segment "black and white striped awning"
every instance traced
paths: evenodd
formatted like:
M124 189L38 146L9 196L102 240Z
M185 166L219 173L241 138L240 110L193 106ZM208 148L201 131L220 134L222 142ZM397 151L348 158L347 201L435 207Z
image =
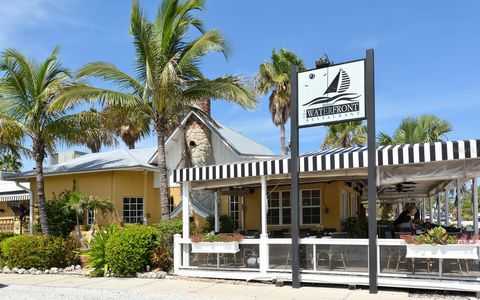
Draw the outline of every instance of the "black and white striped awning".
M27 193L18 193L16 194L0 194L0 202L4 202L19 201L29 200L30 199L30 195Z
M377 147L377 166L394 166L430 162L451 161L476 158L480 158L480 140L463 140L431 143L411 144ZM211 180L230 179L260 176L288 174L290 170L289 163L291 158L279 158L281 159L248 161L229 164L178 169L173 172L173 182L180 182L205 181ZM367 168L367 147L356 147L354 148L339 148L303 154L300 158L300 172L315 172L333 170Z

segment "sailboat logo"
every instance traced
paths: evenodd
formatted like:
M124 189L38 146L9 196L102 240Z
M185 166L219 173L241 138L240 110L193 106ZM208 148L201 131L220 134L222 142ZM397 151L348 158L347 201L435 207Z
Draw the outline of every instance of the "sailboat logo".
M334 104L341 101L345 101L349 102L353 101L362 95L355 93L349 93L345 92L349 89L351 83L350 78L347 72L340 68L337 74L334 79L327 88L322 96L314 98L314 99L302 105L305 106L311 106L321 104ZM328 96L333 93L333 96Z

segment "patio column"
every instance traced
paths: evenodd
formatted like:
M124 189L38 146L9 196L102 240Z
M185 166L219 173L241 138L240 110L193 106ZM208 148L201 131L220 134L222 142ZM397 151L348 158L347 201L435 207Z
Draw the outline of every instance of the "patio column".
M421 219L424 223L425 219L425 198L422 198L421 203L421 205L420 203L422 209L421 210Z
M462 217L461 200L461 196L460 185L459 180L456 180L455 194L457 213L457 228L462 228Z
M433 223L433 212L434 214L433 207L433 198L431 195L429 198L429 222L432 223Z
M266 176L261 176L261 229L259 250L260 260L260 271L262 274L266 274L269 266L268 240L267 225L268 201L267 196L267 183Z
M472 185L473 205L473 217L474 233L474 237L477 238L478 238L479 231L478 220L478 194L477 179L476 177L472 179Z
M190 227L189 216L190 194L190 182L184 182L182 185L182 211L183 229L182 234L183 232L183 239L189 239L190 232L189 231ZM183 264L181 264L185 267L189 266L189 244L184 244L183 247Z
M449 227L449 213L448 192L447 190L444 191L445 199L445 208L444 206L445 212L445 226Z
M214 214L214 229L215 233L218 233L219 231L219 203L221 195L221 193L220 191L216 191L215 193Z
M441 225L441 221L439 220L441 220L440 216L441 212L440 193L440 191L437 195L437 217L436 221L437 225Z

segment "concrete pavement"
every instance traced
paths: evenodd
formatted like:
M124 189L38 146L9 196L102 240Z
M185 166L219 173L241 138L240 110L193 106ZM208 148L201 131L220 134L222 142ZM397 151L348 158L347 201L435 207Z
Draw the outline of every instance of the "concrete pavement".
M0 299L68 299L137 299L141 297L145 299L268 299L280 300L285 299L356 299L410 299L418 297L401 291L381 291L375 295L370 295L367 290L350 290L346 288L318 287L307 286L300 289L293 289L289 286L280 287L270 284L206 280L202 281L182 278L158 279L116 278L91 278L74 275L32 275L0 274Z

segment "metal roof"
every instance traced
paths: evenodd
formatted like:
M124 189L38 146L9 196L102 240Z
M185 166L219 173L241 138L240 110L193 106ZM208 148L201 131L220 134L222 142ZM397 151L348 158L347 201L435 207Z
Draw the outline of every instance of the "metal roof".
M44 176L72 173L79 173L97 171L119 170L138 169L148 169L155 170L155 167L148 163L148 159L154 154L157 148L154 147L128 150L130 149L122 149L106 152L87 154L60 164L44 166ZM24 172L15 174L8 176L8 180L33 177L35 174L35 170L31 170Z
M184 126L191 116L195 116L202 122L216 135L227 144L230 149L237 154L241 156L250 156L270 158L277 157L279 156L264 145L253 140L243 134L236 131L215 121L213 122L204 116L192 111L191 110L183 119L180 126L170 135L166 142L167 145L178 132L181 126ZM152 164L156 164L156 151L149 161Z

